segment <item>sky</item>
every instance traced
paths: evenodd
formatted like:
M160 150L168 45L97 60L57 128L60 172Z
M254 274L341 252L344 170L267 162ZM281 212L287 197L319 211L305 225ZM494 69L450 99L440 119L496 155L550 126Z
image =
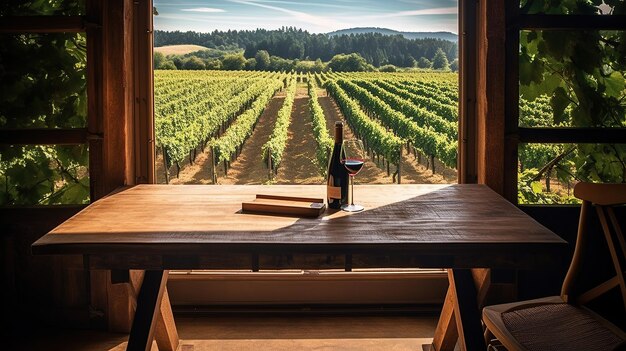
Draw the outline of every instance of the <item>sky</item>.
M284 26L297 27L313 33L325 33L337 30L358 27L375 27L386 28L402 31L446 31L457 33L457 0L285 0L153 0L159 14L154 19L154 28L158 30L171 30L206 32L217 30L232 30L277 29Z

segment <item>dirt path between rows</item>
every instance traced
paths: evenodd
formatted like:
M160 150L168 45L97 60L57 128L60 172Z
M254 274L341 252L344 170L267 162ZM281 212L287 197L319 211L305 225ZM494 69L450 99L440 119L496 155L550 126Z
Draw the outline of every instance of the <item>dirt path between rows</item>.
M292 112L292 119L289 129L288 143L278 173L273 181L268 181L268 169L261 156L261 148L269 138L275 123L277 114L284 101L284 91L277 94L270 102L261 116L254 132L244 145L241 155L232 163L227 175L225 177L223 164L216 165L218 184L322 184L326 181L319 173L315 159L317 145L314 137L309 113L307 92L303 85L298 87L296 98ZM433 175L423 164L419 164L413 155L408 155L405 150L402 157L402 183L456 183L456 172L446 168L438 162L436 165L437 174ZM175 177L175 166L170 169L170 184L211 184L210 151L208 147L204 152L199 153L191 166L187 163L182 166L179 179ZM344 139L349 139L354 137L335 101L327 95L325 90L321 89L318 92L318 100L324 112L331 138L334 134L334 121L344 121ZM363 169L355 178L355 184L392 184L393 178L387 175L386 168L368 158ZM156 164L158 183L165 183L162 156L158 154ZM391 172L395 172L395 166L391 165ZM425 162L424 156L421 162Z
M267 142L274 128L278 112L282 106L285 99L284 94L278 93L270 102L261 116L253 133L245 143L242 151L240 155L231 165L226 176L224 176L223 165L219 164L218 177L218 184L264 184L268 182L268 170L261 154L263 145Z
M263 184L267 182L268 178L268 171L260 155L262 146L269 138L274 126L278 110L281 108L284 100L284 93L280 92L268 104L261 116L253 133L245 143L241 155L232 164L225 178L223 163L216 165L216 171L218 178L218 184ZM192 165L187 164L182 167L178 178L175 177L175 166L170 171L171 177L170 184L212 184L211 176L210 151L208 148L203 152L199 153ZM159 183L165 183L163 172L162 156L157 156L157 178Z
M423 165L418 163L413 155L408 155L403 151L401 166L401 180L403 184L422 183L422 184L443 183L457 183L456 172L452 170L446 169L439 163L436 163L436 171L438 170L444 174L434 174ZM344 140L355 138L345 120L337 104L332 98L328 96L325 90L319 90L318 93L320 105L324 111L331 136L334 136L334 127L335 121L344 121ZM386 167L383 170L382 160L380 166L369 158L365 162L363 170L355 177L355 184L390 184L394 182L392 176L387 176ZM395 166L391 164L391 174L395 173Z
M305 84L299 84L298 87L291 116L291 121L288 134L288 140L282 162L278 169L278 173L275 179L275 184L323 184L325 180L320 173L316 161L316 157L317 143L313 135L312 123L309 111L309 103L308 92Z

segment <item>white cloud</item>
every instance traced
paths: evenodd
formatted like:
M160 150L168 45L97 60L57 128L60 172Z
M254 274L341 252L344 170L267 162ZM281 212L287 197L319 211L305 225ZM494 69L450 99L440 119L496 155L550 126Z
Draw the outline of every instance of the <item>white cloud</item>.
M190 12L210 13L221 13L226 12L226 11L222 9L214 8L200 7L202 8L196 8L182 9L179 11Z
M242 4L259 7L276 11L285 13L289 15L297 22L302 22L310 24L329 30L334 30L341 27L342 23L336 21L328 18L309 14L304 12L287 9L282 7L274 6L269 5L253 1L239 0L229 0L230 2Z
M382 14L381 15L365 16L368 18L382 18L405 17L411 16L432 15L441 15L458 14L458 7L445 7L443 8L437 8L417 10L402 11Z

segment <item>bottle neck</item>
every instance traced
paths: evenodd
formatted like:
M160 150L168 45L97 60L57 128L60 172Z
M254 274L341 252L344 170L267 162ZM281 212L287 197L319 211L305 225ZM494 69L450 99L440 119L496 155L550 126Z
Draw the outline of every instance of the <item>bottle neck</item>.
M342 144L343 142L343 129L341 126L337 126L335 129L335 144Z

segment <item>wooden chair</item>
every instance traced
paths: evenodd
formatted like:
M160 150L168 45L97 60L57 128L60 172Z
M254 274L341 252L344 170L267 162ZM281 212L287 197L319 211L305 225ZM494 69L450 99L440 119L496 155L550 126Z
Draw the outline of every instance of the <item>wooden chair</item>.
M626 333L622 330L584 306L618 286L623 306L612 306L613 309L619 309L626 320L626 270L626 242L613 208L617 205L626 204L626 184L604 184L578 183L574 190L574 195L583 201L574 255L559 296L485 307L482 316L486 328L485 336L488 346L493 336L498 339L491 343L498 351L503 346L510 351L579 350L626 350ZM617 275L586 292L578 283L583 263L583 253L588 242L587 220L594 205L598 214L614 267Z

